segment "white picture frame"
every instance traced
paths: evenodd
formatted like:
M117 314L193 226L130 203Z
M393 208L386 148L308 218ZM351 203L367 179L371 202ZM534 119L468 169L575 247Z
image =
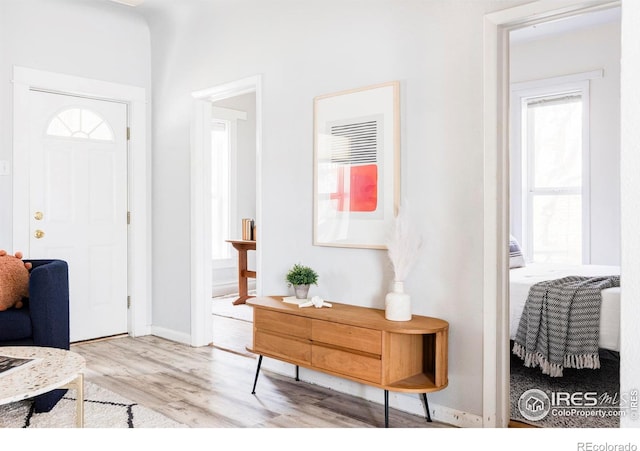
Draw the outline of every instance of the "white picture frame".
M392 81L375 85L319 96L314 99L314 216L313 245L323 246L386 249L386 239L394 218L397 213L400 195L400 144L399 81Z

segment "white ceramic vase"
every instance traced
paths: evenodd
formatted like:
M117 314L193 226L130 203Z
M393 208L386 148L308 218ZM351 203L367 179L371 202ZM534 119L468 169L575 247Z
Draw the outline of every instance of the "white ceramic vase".
M403 281L394 281L393 286L393 291L388 293L385 298L385 319L393 321L408 321L412 319L411 308L411 302L410 295L404 292Z

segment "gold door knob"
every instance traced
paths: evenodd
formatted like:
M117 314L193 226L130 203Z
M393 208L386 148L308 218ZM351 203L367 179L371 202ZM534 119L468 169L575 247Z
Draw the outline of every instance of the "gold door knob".
M41 229L40 231L39 229L35 231L34 235L36 239L40 239L44 237L45 235L45 234Z
M43 214L42 212L38 211L34 213L34 218L39 221L40 220L42 220L44 215Z

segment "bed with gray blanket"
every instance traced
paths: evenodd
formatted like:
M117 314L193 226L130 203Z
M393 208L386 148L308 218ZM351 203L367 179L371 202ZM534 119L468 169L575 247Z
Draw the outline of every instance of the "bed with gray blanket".
M620 286L619 279L620 270L617 266L526 264L526 266L510 269L510 336L514 343L513 352L520 357L526 366L539 366L544 373L556 377L562 376L562 368L599 368L598 350L619 351Z

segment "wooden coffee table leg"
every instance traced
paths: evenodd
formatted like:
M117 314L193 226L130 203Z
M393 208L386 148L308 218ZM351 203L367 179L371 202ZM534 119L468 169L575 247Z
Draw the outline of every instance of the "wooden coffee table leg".
M83 373L80 373L76 380L77 403L76 410L76 424L78 428L84 428L84 378Z
M84 428L84 377L83 373L79 373L76 379L60 388L71 389L76 389L76 427L80 428Z

